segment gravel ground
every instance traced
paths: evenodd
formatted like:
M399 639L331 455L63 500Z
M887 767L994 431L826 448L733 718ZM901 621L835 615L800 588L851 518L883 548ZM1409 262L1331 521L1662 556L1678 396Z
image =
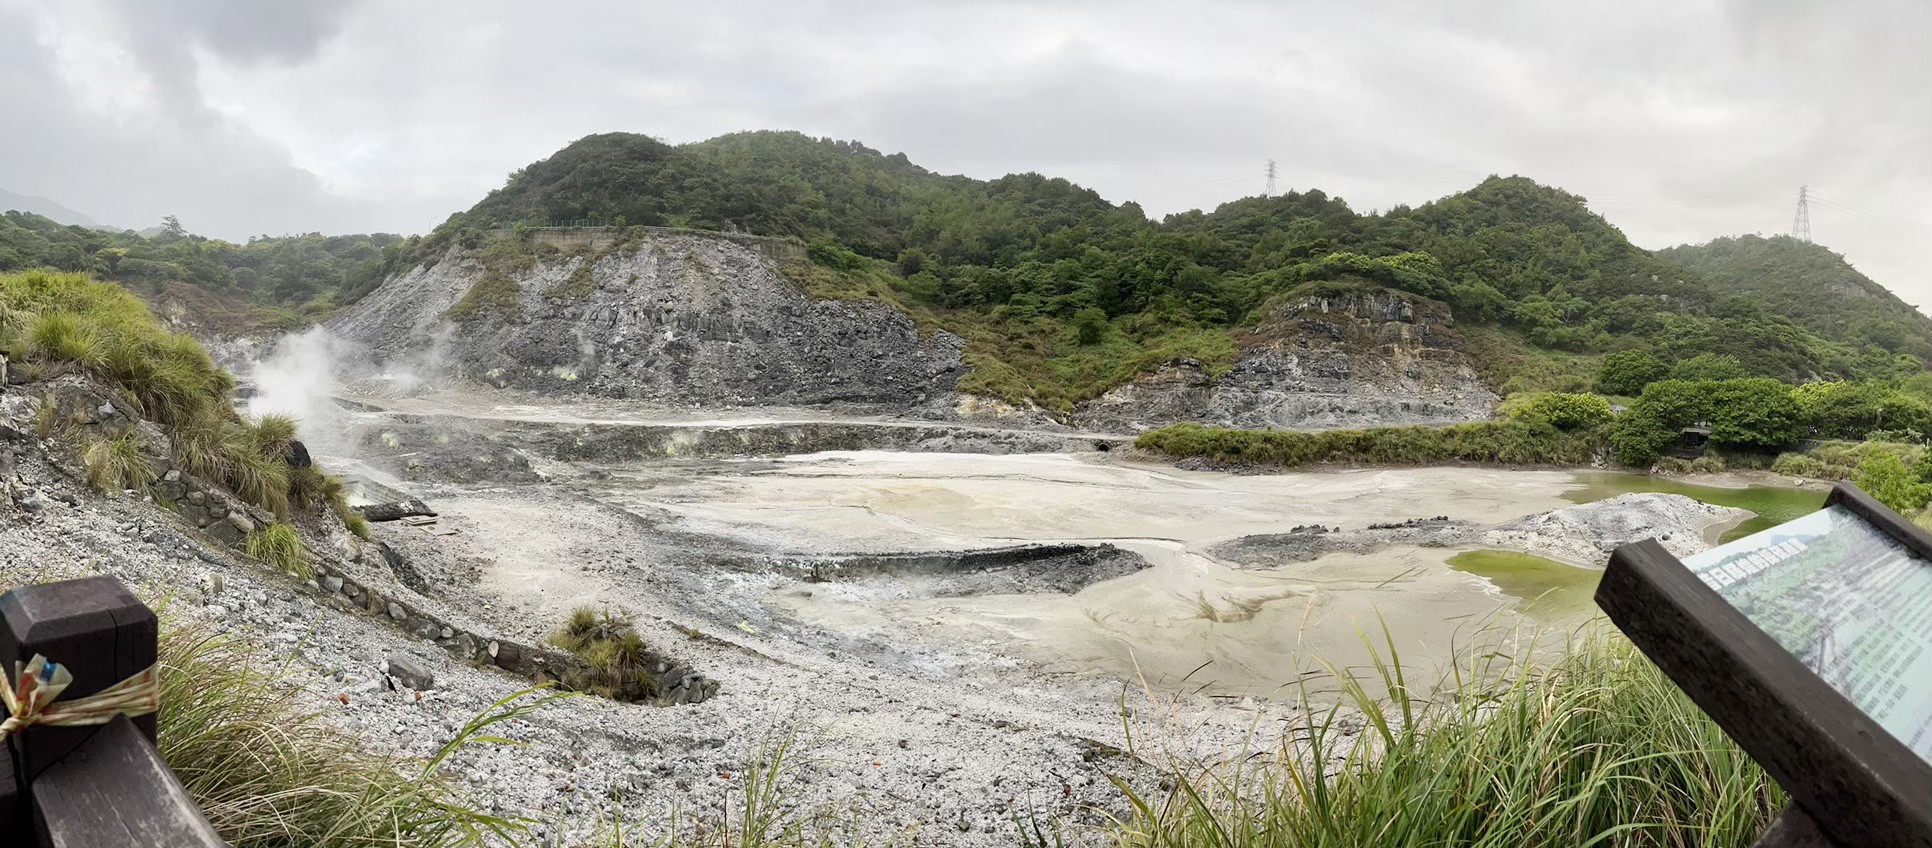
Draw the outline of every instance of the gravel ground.
M431 581L448 580L449 593L410 601L452 610L475 604L468 619L509 636L539 637L554 626L553 612L584 600L634 614L647 641L723 682L723 692L705 703L675 707L620 704L584 695L548 707L508 731L519 747L475 747L456 757L450 766L481 807L534 819L537 844L579 844L601 816L620 815L649 829L662 828L675 809L685 821L724 814L744 771L787 736L796 739L786 798L794 813L856 823L861 835L917 845L1011 845L1018 819L1040 814L1093 825L1126 809L1106 776L1120 775L1150 791L1159 788L1163 772L1118 750L1127 746L1119 711L1130 710L1141 752L1156 746L1184 755L1236 750L1269 707L1150 694L1104 680L1045 680L1016 667L956 678L943 658L894 662L903 652L858 645L865 658L792 641L783 628L735 627L745 606L691 599L706 586L663 578L673 541L632 515L549 492L496 492L453 504L457 536L434 537L393 524L378 533L410 551ZM529 684L502 671L474 668L367 615L328 602L306 585L200 541L199 534L153 504L89 494L28 447L19 448L18 500L34 506L0 514L0 576L7 586L101 573L117 576L151 599L167 598L170 615L208 620L259 645L265 657L289 658L315 709L371 747L422 757L440 747L470 717ZM490 534L475 531L488 521L509 534L557 539L559 557L582 563L509 597L459 588ZM392 683L385 672L390 657L412 658L433 672L434 684L420 693ZM585 574L617 577L638 590L614 597L608 580L584 580ZM759 590L760 575L719 575L715 579ZM430 538L457 542L426 548Z

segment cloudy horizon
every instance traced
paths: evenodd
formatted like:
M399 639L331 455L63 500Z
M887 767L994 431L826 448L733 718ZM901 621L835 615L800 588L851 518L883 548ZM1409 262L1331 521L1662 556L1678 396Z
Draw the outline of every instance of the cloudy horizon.
M1579 194L1644 248L1790 229L1799 185L1811 186L1813 237L1921 309L1932 296L1932 97L1920 89L1932 66L1932 5L1899 0L1836 4L1825 10L1799 1L1598 4L1370 2L1339 8L1313 3L876 3L708 4L437 2L182 0L0 0L0 106L20 130L0 135L0 189L50 198L106 223L143 228L173 213L191 230L229 239L296 232L422 232L478 200L511 172L591 132L633 131L680 143L747 129L786 129L858 141L936 171L988 178L1026 170L1069 179L1159 216L1262 192L1266 161L1277 161L1279 190L1319 188L1366 212L1467 190L1489 174L1520 174Z

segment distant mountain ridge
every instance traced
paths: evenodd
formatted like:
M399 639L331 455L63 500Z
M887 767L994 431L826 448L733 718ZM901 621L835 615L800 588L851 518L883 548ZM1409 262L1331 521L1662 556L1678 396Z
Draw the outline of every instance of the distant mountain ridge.
M34 213L63 224L87 227L97 227L101 226L98 222L86 215L45 197L18 194L0 187L0 212L17 211Z
M1415 206L1364 214L1319 189L1244 199L1157 219L1066 180L1028 172L990 180L944 175L855 142L760 130L674 146L632 132L589 135L513 173L504 185L422 237L307 235L233 245L169 229L149 239L59 226L37 215L0 215L0 268L42 265L89 271L154 291L174 280L327 319L376 289L435 281L446 303L392 327L386 318L352 322L389 354L430 338L417 324L447 325L471 343L466 370L577 392L640 393L681 403L703 401L618 375L631 362L680 374L757 365L761 378L716 382L749 403L789 397L768 387L798 385L832 350L903 350L919 390L873 387L839 367L824 371L852 384L852 398L891 404L916 395L929 405L948 392L1038 407L1071 421L1115 390L1152 377L1177 411L1199 398L1271 426L1478 416L1497 394L1592 388L1603 355L1637 348L1670 362L1732 356L1743 373L1786 380L1899 379L1923 372L1932 354L1932 322L1822 248L1740 238L1655 253L1637 247L1579 196L1520 176L1492 176L1470 189ZM907 318L920 340L873 336L904 329L900 321L793 320L811 310L770 291L770 277L784 278L810 303L870 300ZM645 227L685 228L795 240L798 247L756 264ZM731 320L703 318L673 300L715 294ZM670 301L650 306L619 290L634 273ZM786 312L767 315L729 295L736 287L763 293L754 301ZM1138 426L1130 401L1116 394L1119 427ZM1342 311L1285 307L1323 302L1370 306ZM533 227L585 228L582 241ZM927 350L927 339L942 330L958 342ZM833 399L837 388L797 393ZM581 350L558 342L576 332ZM884 315L871 303L852 314ZM741 363L738 348L763 352Z
M630 132L589 135L512 174L504 186L401 250L390 279L461 250L510 253L528 249L489 246L512 227L663 225L796 238L807 245L811 263L789 272L807 292L819 298L881 300L965 340L963 392L1040 405L1063 414L1170 362L1193 360L1211 383L1254 354L1246 340L1284 298L1301 299L1311 291L1374 299L1391 290L1467 342L1461 352L1495 392L1588 389L1602 354L1640 347L1671 363L1705 354L1736 357L1745 372L1787 380L1897 378L1923 370L1932 346L1920 343L1924 319L1868 281L1846 278L1872 301L1857 317L1838 321L1800 298L1740 297L1754 271L1722 272L1717 261L1692 266L1637 247L1578 196L1520 176L1492 177L1471 189L1416 206L1365 214L1318 190L1246 198L1153 221L1132 201L1117 204L1066 180L1029 172L989 180L943 175L856 142L756 130L676 146ZM487 279L522 278L509 267ZM1398 321L1376 332L1406 333Z

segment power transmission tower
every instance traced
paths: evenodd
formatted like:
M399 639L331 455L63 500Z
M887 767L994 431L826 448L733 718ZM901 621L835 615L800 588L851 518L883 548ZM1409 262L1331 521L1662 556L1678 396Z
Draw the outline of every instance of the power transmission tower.
M1266 169L1266 185L1263 197L1271 197L1275 194L1276 188L1276 160L1268 159Z
M1795 238L1808 243L1812 242L1812 236L1808 205L1808 186L1801 186L1798 196L1796 211L1791 236Z

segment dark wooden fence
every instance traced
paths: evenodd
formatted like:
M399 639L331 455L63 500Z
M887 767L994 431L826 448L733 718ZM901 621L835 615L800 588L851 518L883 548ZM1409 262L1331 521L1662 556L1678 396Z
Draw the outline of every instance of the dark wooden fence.
M9 762L0 766L0 844L65 848L122 848L126 846L218 846L225 845L156 750L156 716L120 716L101 726L33 726L19 729L5 740ZM0 596L0 666L11 684L17 668L38 654L65 666L74 678L59 700L68 701L93 695L149 668L156 662L158 629L155 614L112 577L94 577L14 589Z

